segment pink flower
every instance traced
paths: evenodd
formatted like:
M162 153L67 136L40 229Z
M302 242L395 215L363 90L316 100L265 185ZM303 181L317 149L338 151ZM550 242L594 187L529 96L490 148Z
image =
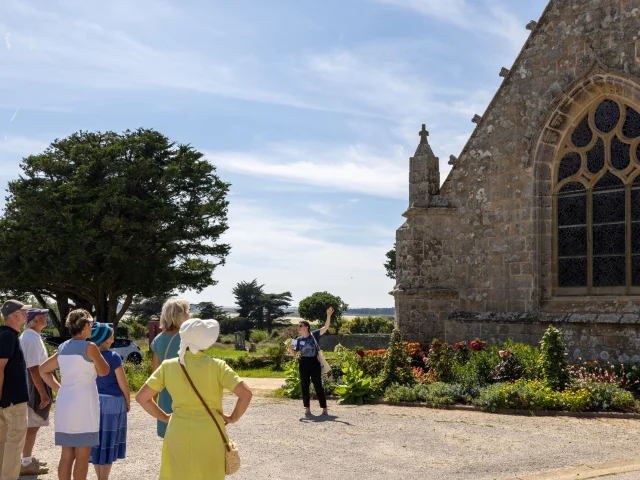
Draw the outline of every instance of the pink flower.
M504 358L505 352L506 351L500 350L499 352L499 356L502 358Z

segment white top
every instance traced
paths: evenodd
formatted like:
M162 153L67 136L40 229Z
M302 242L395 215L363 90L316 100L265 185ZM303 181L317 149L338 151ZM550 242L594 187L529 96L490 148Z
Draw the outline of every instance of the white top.
M23 351L26 364L26 367L29 368L40 365L46 361L48 357L47 351L40 335L34 329L27 329L20 335L20 343Z

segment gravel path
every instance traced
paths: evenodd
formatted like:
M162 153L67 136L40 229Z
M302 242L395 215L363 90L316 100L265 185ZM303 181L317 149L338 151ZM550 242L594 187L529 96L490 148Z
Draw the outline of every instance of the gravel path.
M332 415L327 422L318 417L304 419L301 402L263 397L258 394L242 420L230 428L230 436L240 445L243 467L233 478L239 480L284 479L298 478L301 465L306 469L305 478L323 479L465 479L505 479L572 466L640 457L640 422L634 420L588 419L515 416L380 405L354 407L329 404ZM155 435L155 421L134 403L129 419L128 458L115 464L111 478L115 480L157 479L162 441ZM54 480L59 451L53 444L53 427L42 429L36 445L36 455L53 467L50 474L38 478ZM640 471L606 478L640 479ZM225 396L225 410L230 411L234 398ZM92 469L89 478L96 478ZM317 403L312 407L319 413Z

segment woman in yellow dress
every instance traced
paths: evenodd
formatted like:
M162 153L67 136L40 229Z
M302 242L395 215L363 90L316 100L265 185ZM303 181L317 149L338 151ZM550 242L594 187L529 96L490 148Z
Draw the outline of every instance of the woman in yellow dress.
M180 329L180 343L179 358L165 360L151 376L136 397L137 402L154 418L168 423L162 449L160 480L220 480L225 478L225 445L217 428L183 372L181 364L185 367L192 381L221 426L237 422L249 406L253 394L242 380L224 361L207 356L204 352L216 341L219 333L218 321L194 319L183 323ZM173 400L173 414L166 414L153 399L156 394L166 388ZM234 410L229 416L222 413L223 389L231 391L238 397Z

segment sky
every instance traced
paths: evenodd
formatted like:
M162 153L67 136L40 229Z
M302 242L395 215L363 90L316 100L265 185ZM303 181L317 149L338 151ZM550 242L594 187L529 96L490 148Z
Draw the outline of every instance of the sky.
M385 276L385 253L392 247L408 203L408 165L418 143L421 124L426 122L433 151L440 159L441 181L447 177L449 155L459 155L474 126L470 118L483 113L499 86L501 66L510 68L529 34L524 25L540 17L547 0L216 0L112 0L103 3L78 0L1 0L0 7L0 184L2 209L8 181L19 177L21 158L41 152L50 142L79 130L120 131L141 127L157 129L178 143L188 143L204 153L222 179L230 184L229 230L222 239L233 247L225 265L215 271L216 285L199 292L187 291L183 295L194 302L209 301L226 306L234 305L232 289L239 281L257 279L267 292L291 291L295 303L318 290L338 295L353 308L393 306L393 281Z

